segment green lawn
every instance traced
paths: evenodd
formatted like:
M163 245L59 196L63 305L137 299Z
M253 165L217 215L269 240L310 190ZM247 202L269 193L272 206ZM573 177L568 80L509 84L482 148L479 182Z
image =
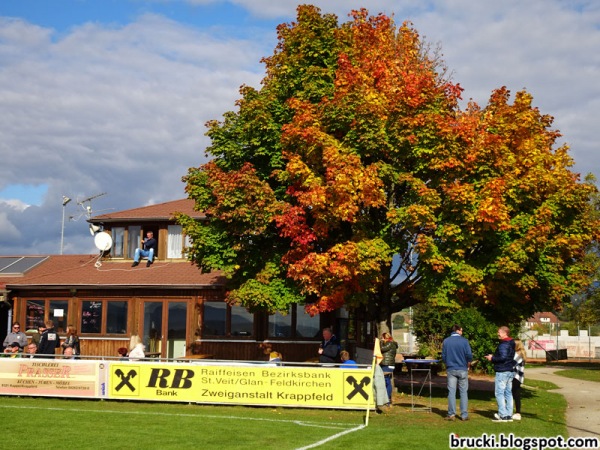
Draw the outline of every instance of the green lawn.
M600 368L597 367L593 368L574 368L561 370L557 370L554 374L566 377L589 381L600 382Z
M211 449L291 449L307 447L331 438L320 447L330 449L362 449L370 447L381 449L432 449L448 448L450 432L465 437L478 437L484 434L513 433L517 436L553 437L560 434L566 436L565 417L566 403L562 396L544 390L545 386L533 385L523 391L523 421L510 423L494 423L490 421L497 407L492 392L470 391L470 422L449 422L442 420L446 413L446 390L433 389L433 412L411 412L409 394L397 394L393 407L382 414L371 414L368 427L364 427L364 412L332 410L203 405L141 402L76 400L22 397L0 397L0 414L24 432L4 433L2 439L3 448L26 448L54 446L83 449L131 449L146 448L175 449L198 448Z

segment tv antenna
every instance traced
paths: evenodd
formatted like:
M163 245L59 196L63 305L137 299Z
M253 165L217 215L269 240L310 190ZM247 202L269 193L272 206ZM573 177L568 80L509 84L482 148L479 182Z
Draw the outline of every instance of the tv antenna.
M83 209L88 219L90 219L92 215L92 209L91 200L98 198L107 194L106 192L98 194L86 198L77 202L78 206L79 204Z

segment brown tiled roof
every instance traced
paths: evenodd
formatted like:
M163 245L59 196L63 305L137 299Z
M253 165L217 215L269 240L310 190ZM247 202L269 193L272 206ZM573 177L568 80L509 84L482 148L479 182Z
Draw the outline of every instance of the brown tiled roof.
M95 216L87 221L92 222L130 221L131 220L140 221L155 220L171 220L174 213L178 212L186 214L191 217L201 219L205 217L203 213L194 210L195 202L189 199L181 199L158 204L119 211Z
M145 260L141 261L139 266L131 268L132 260L99 260L98 255L51 255L43 262L21 276L0 276L0 280L9 290L27 287L32 288L47 288L84 287L89 288L142 287L185 288L218 287L224 285L225 280L219 272L202 273L198 267L187 261L166 262L157 261L147 269Z

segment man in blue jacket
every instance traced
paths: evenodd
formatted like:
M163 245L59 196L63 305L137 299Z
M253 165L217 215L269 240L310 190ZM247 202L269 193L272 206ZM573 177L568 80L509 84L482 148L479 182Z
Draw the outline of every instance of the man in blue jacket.
M468 420L468 369L473 358L471 348L467 339L462 336L463 331L461 326L455 324L452 328L452 332L450 336L443 341L442 354L442 358L446 366L448 395L448 413L445 420L455 420L456 414L456 389L458 384L460 396L460 400L461 420L465 421Z
M498 336L500 342L494 354L486 355L486 359L494 363L495 377L495 395L498 406L498 412L494 416L493 422L512 422L513 401L512 394L512 380L514 377L514 369L515 341L509 336L510 332L509 327L503 326L498 329Z

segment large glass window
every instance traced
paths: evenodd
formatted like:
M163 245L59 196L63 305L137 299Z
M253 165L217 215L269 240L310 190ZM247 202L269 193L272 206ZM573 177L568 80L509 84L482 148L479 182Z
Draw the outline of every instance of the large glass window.
M288 314L284 315L278 312L274 314L269 316L268 333L269 337L284 338L288 338L292 337L292 316L291 311Z
M318 315L313 317L306 313L302 305L292 305L287 314L276 313L269 316L268 323L268 338L287 338L300 339L304 338L311 339L316 337L320 337L320 318Z
M231 306L231 336L249 336L253 335L253 329L254 315L248 312L247 309L241 306Z
M27 330L37 330L38 326L44 325L47 320L51 320L53 322L55 331L63 333L67 330L68 306L69 302L66 300L27 300L26 325Z
M167 256L169 258L182 258L183 240L183 233L181 225L168 225L168 238L167 247L168 245Z
M204 304L204 317L203 321L204 325L203 332L204 335L219 336L225 336L227 313L227 304L224 302L208 302Z
M206 301L204 305L203 332L203 336L223 336L250 337L254 335L254 314L248 312L244 307L238 306L231 306L223 301Z
M321 336L320 323L320 319L319 314L311 317L305 310L303 306L296 305L296 338L308 338L319 337Z
M66 332L66 329L68 325L67 321L68 315L68 306L69 302L66 300L51 300L49 303L49 320L53 320L55 331L62 333Z
M82 301L82 316L80 329L82 333L101 333L102 321L102 308L103 304L99 301Z
M141 238L141 226L129 226L128 229L128 250L127 250L129 258L133 259L136 249L140 246Z
M124 301L106 301L107 308L106 321L106 334L127 334L128 302Z
M125 232L125 227L114 227L111 231L113 240L112 255L114 257L119 257L121 258L125 256L125 244L124 240Z
M98 300L94 301L83 301L82 306L81 325L80 327L81 333L102 334L127 334L127 323L128 303L125 301L115 301Z
M38 331L38 327L44 325L45 319L45 300L28 300L26 308L26 331Z

